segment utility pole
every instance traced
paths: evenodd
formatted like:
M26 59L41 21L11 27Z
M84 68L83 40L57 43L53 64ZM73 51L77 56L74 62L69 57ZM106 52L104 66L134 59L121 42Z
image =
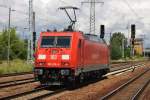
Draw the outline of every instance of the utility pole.
M123 37L122 42L122 58L124 58L124 50L125 44L124 46L125 42L125 39Z
M10 34L11 28L10 30L11 26L11 12L16 10L11 9L11 8L12 7L9 7L9 13L8 26L8 43L7 56L7 61L10 67L10 44L11 46L10 41Z
M10 20L11 12L11 8L9 8L9 15L8 28L8 45L7 58L8 63L10 66Z
M143 37L144 35L143 40L143 47L144 55L144 59L146 57L145 54L145 41L146 37L144 33Z
M33 30L31 31L35 32L35 12L33 12L32 21L33 19L32 24Z
M112 53L111 55L112 47L111 42L112 32L110 32L110 37L109 44L109 48L110 52L109 50L110 54L110 62L111 60Z
M0 7L7 8L9 9L8 14L9 18L8 16L8 38L7 51L7 62L10 67L10 35L11 21L11 12L13 11L17 11L15 10L14 10L10 7L5 6L7 5L0 5Z
M129 48L130 45L130 26L129 21L126 28L127 30L128 35L127 44Z
M33 15L33 0L29 0L29 33L28 37L29 35L28 40L28 47L27 58L27 62L30 62L28 61L33 59L33 43L32 38L33 40L32 36L33 24L33 19L32 21Z
M104 4L104 2L100 2L95 0L91 0L89 1L81 2L81 4L88 3L90 4L90 34L95 34L95 4L99 3Z

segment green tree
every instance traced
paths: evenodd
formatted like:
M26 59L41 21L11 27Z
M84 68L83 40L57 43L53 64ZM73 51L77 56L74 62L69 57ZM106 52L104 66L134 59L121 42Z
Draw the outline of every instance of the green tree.
M131 49L130 47L126 47L125 50L125 57L130 57L130 53Z
M11 29L10 30L10 59L15 59L17 58L22 59L26 59L27 49L27 45L25 41L19 38L20 37L16 34L16 30L17 29L13 28ZM0 59L3 60L1 59L5 60L7 59L7 55L8 41L8 30L3 30L3 31L0 35Z
M115 32L111 38L111 59L117 60L121 58L122 56L122 41L123 39L126 40L124 35L120 32L116 33ZM125 41L125 43L126 43L126 42Z
M1 60L6 59L7 59L7 43L9 42L6 41L8 36L7 35L7 31L6 30L2 32L1 31L0 38L0 58Z

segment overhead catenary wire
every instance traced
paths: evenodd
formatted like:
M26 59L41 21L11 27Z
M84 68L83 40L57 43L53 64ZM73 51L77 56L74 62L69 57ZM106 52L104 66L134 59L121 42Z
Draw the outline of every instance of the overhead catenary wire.
M68 5L70 4L62 0L58 0L64 4Z
M136 16L134 17L141 18L139 15L139 14L136 13L134 9L134 7L133 9L127 0L122 0L128 7L131 11L132 12L134 12L132 13Z

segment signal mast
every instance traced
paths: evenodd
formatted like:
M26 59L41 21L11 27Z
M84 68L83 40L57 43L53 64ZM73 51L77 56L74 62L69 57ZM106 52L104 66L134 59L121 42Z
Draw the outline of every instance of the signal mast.
M95 22L96 24L95 19L96 19L95 16L95 5L98 3L104 4L104 2L102 2L94 0L90 0L90 1L81 2L81 4L88 3L90 4L90 32L88 33L93 34L95 34Z

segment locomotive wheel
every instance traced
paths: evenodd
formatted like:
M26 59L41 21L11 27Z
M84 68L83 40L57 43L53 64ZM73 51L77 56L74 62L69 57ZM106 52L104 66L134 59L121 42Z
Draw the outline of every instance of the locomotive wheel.
M97 74L97 79L101 78L103 74L102 73L100 70Z
M76 89L77 85L77 77L74 77L74 80L68 80L65 84L66 87L70 89Z
M45 82L41 81L40 82L41 86L44 86L45 84Z
M79 76L79 83L83 83L84 81L84 74L82 72Z

